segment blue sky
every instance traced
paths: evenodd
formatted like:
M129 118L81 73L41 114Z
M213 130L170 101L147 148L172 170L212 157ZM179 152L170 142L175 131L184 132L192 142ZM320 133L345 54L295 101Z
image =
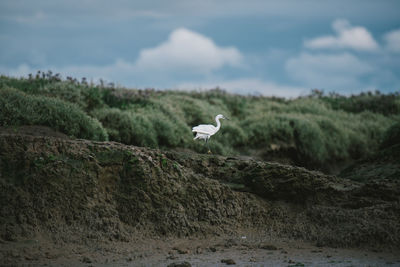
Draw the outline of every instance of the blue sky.
M209 89L218 86L233 93L273 95L293 97L306 94L315 88L347 94L376 89L385 92L400 91L400 1L394 0L340 0L330 1L312 0L248 1L226 0L221 1L159 0L149 1L121 0L71 0L67 1L47 0L0 0L0 73L20 77L41 70L51 70L64 76L85 77L97 82L99 78L130 88L183 89Z

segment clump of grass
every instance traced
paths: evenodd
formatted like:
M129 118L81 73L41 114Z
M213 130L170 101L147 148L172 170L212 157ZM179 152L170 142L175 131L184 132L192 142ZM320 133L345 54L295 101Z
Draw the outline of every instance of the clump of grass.
M363 92L357 95L346 96L340 95L336 93L331 93L327 95L321 90L314 89L308 97L309 98L319 99L329 104L333 109L338 110L343 110L348 112L357 113L368 111L375 113L379 113L385 115L400 114L400 96L399 92L394 93L384 94L377 90L374 92L369 91L367 92Z
M34 125L40 125L47 126L57 131L59 131L73 137L96 140L107 140L108 136L101 124L95 119L87 115L76 105L58 99L42 96L35 96L26 94L13 88L3 88L0 89L0 125L5 126Z
M381 146L381 148L387 148L391 146L400 144L400 122L398 122L394 124L385 132L383 140Z
M116 108L106 108L104 109L96 110L91 114L95 117L100 121L106 129L109 136L110 140L120 142L127 144L142 146L157 147L157 140L151 124L146 117L126 111L122 111Z
M249 139L250 145L254 147L261 146L267 147L271 144L276 143L283 143L294 146L297 150L298 156L302 164L313 166L323 166L331 161L346 160L352 158L357 158L362 155L369 154L376 150L386 128L390 125L391 119L379 114L368 112L364 112L357 114L353 114L338 110L333 110L322 101L315 99L299 99L288 102L277 102L267 101L254 107L256 111L247 119L242 122L242 128L248 129Z
M113 90L113 87L97 86L91 83L88 83L84 77L81 82L68 76L66 80L62 80L60 74L54 74L50 71L46 73L39 71L36 75L37 76L29 75L29 79L22 78L18 79L5 76L0 76L0 88L11 87L32 95L38 95L56 98L79 105L83 110L90 111L96 108L100 108L105 106L104 101L105 96L108 91Z

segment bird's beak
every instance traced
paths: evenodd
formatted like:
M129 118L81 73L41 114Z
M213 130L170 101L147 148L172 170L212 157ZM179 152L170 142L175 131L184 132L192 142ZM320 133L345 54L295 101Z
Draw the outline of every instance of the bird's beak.
M229 120L231 120L227 117L224 117L224 119Z

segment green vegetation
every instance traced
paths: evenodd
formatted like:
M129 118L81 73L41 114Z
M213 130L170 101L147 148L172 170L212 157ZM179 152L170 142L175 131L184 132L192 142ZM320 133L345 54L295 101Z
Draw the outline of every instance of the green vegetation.
M382 148L386 148L390 147L394 145L400 145L400 122L397 122L397 123L391 126L385 133L383 141L381 146Z
M291 100L276 98L232 95L218 89L202 92L160 91L117 88L112 84L103 84L96 85L70 78L62 80L59 75L41 72L36 75L21 79L0 76L1 107L0 126L31 124L45 125L71 136L97 140L106 140L108 135L110 140L132 145L169 149L187 149L199 152L207 152L202 142L193 141L191 127L201 123L214 123L215 114L224 114L232 119L224 122L221 131L211 139L210 146L213 153L225 155L246 155L263 157L277 151L283 153L295 163L303 166L326 170L328 165L338 162L345 162L375 153L383 143L390 144L399 137L400 101L400 94L366 93L348 97L335 94L325 95L322 91L315 90L308 96Z
M87 115L75 105L61 100L48 97L28 95L13 88L2 87L0 91L0 126L38 125L47 126L69 135L73 137L96 140L107 140L107 134L98 120Z

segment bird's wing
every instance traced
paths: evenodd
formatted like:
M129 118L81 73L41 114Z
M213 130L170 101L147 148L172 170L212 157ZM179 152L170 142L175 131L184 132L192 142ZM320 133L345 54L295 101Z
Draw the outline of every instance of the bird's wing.
M211 125L207 125L203 124L201 125L199 125L192 128L192 132L195 132L205 134L214 134L215 132L215 126Z

